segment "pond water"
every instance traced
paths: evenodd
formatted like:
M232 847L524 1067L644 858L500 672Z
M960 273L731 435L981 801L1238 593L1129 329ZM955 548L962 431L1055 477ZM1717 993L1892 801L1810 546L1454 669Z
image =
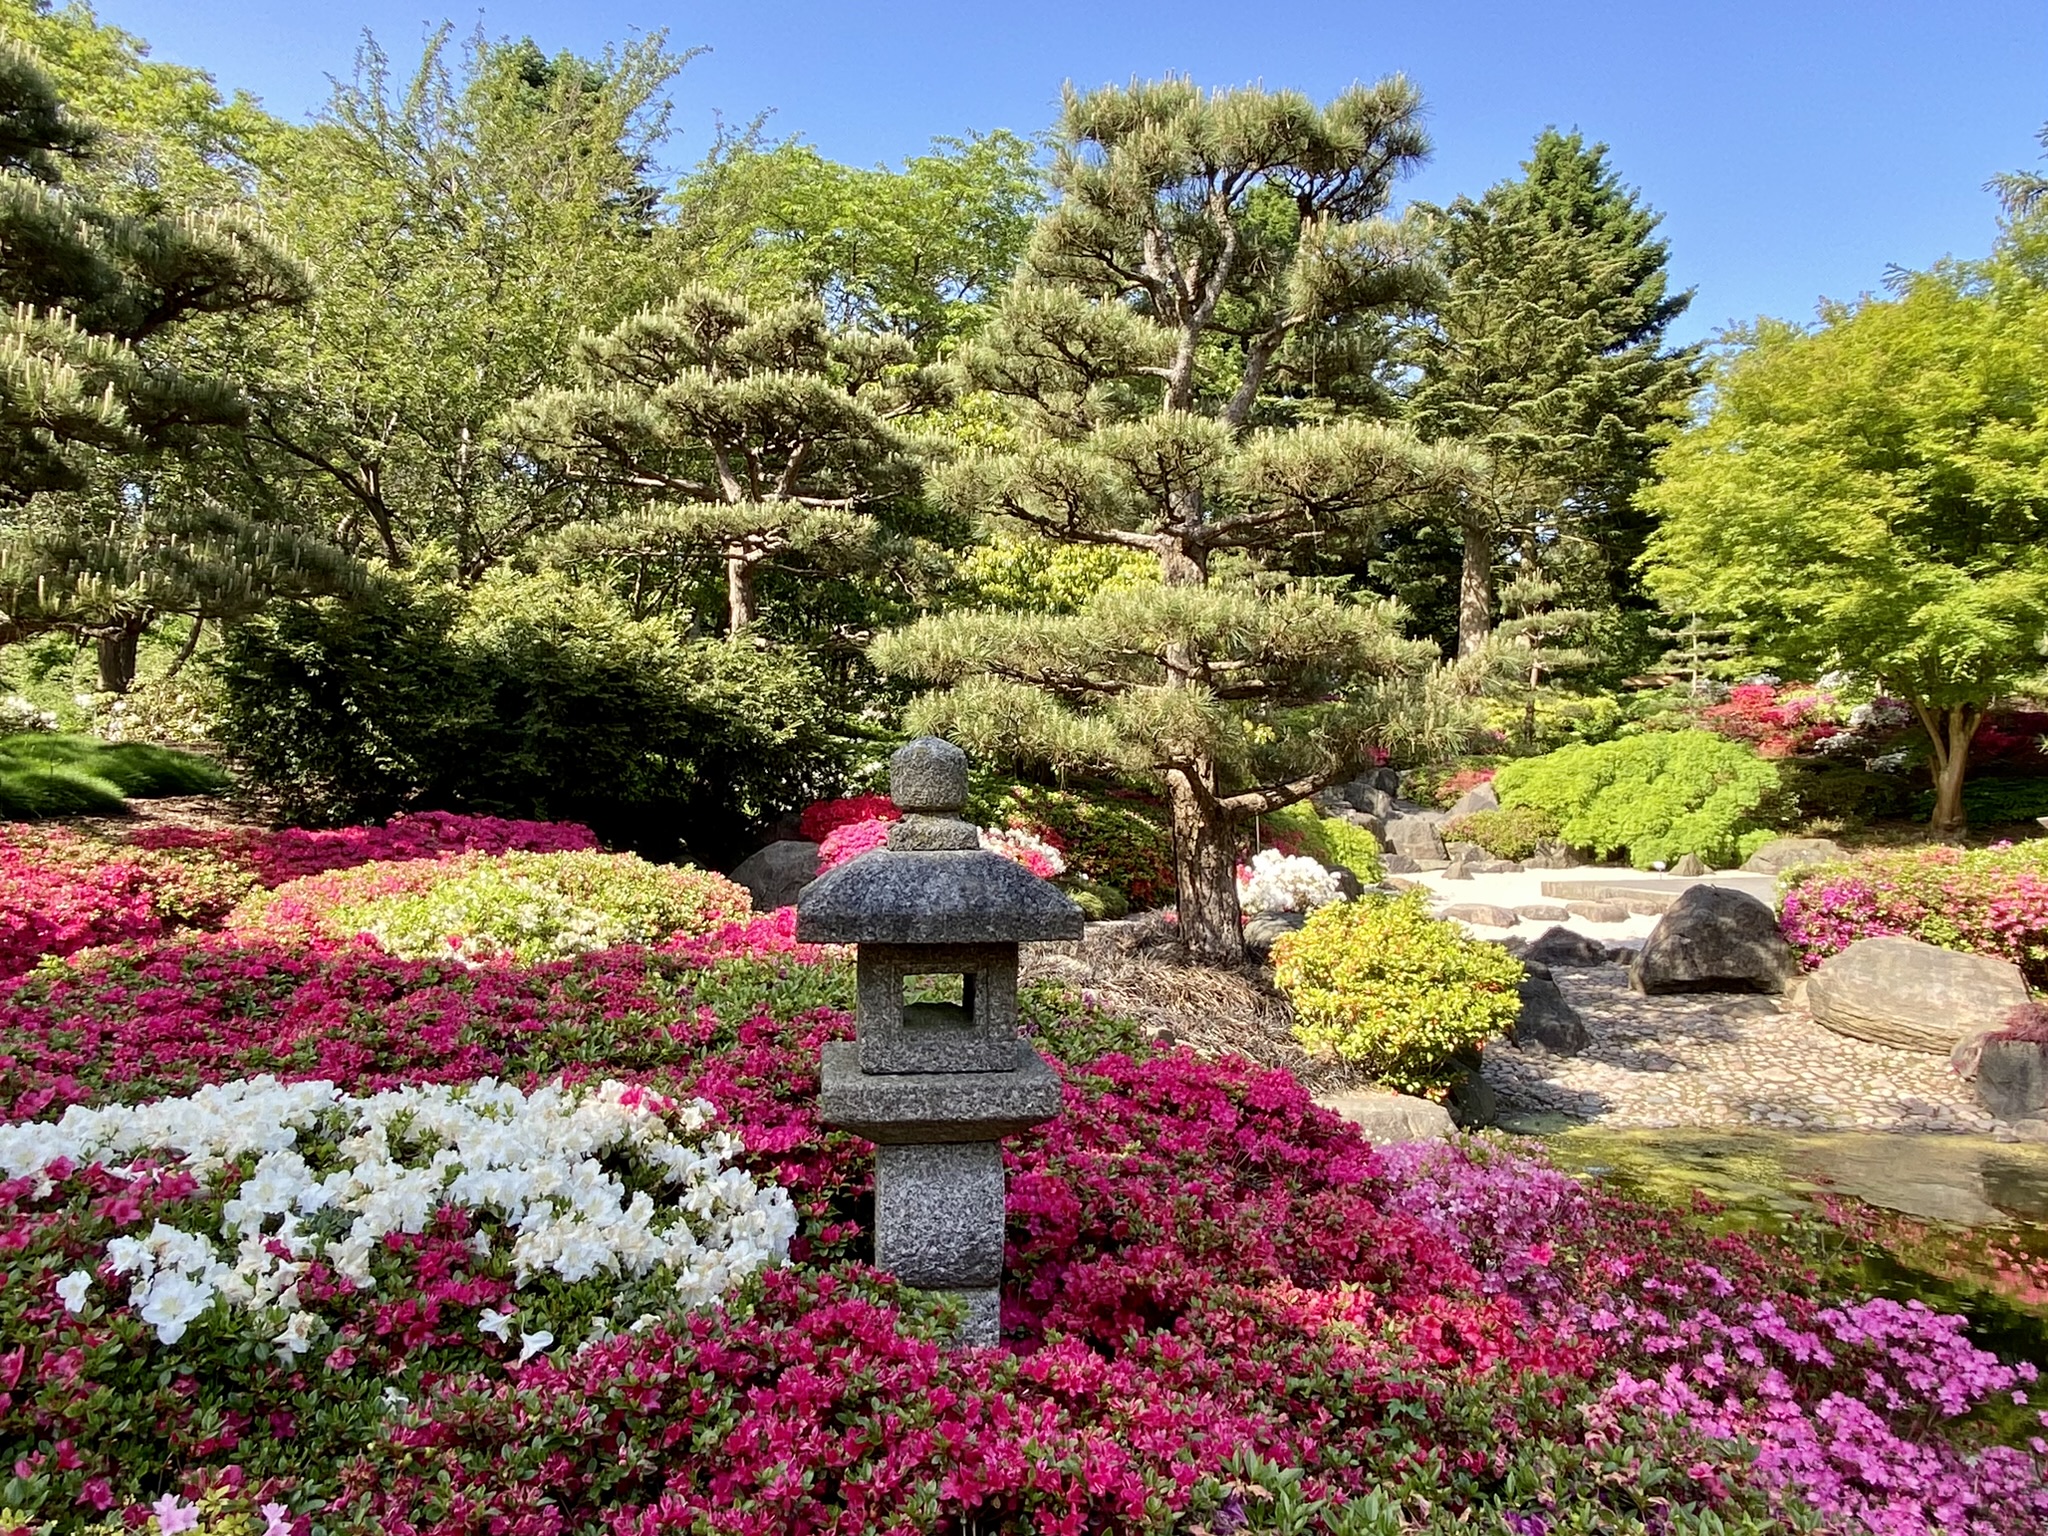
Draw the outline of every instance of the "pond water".
M2028 1359L2048 1369L2048 1146L2001 1143L1982 1137L1710 1130L1610 1131L1576 1127L1543 1135L1559 1165L1645 1196L1683 1203L1703 1194L1723 1208L1717 1220L1728 1228L1783 1233L1871 1293L1966 1314L1977 1342L2009 1359Z

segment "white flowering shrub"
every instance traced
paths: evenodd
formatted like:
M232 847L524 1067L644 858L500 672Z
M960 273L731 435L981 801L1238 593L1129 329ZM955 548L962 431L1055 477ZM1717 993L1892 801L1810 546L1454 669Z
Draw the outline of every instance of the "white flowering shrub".
M42 709L22 695L14 694L0 700L0 734L32 732L39 733L53 732L57 729L58 719L54 712Z
M981 847L1021 865L1042 879L1053 879L1067 872L1067 863L1062 853L1049 842L1026 829L1015 826L1003 828L981 828L979 834Z
M182 1207L217 1217L217 1224L155 1222L148 1232L112 1238L101 1262L58 1281L57 1295L74 1314L97 1300L126 1304L169 1345L217 1305L268 1314L280 1327L270 1342L288 1356L306 1352L324 1325L301 1307L297 1283L316 1259L361 1289L376 1289L375 1258L391 1234L419 1234L451 1206L469 1214L480 1259L502 1250L515 1285L604 1277L650 1304L705 1305L756 1269L784 1260L797 1220L787 1192L734 1166L739 1138L711 1126L713 1107L608 1080L594 1087L550 1084L527 1093L497 1081L409 1087L358 1098L324 1081L286 1084L264 1075L142 1105L71 1106L59 1122L0 1125L0 1169L20 1179L98 1163L117 1179L140 1179L170 1164L228 1198ZM485 1307L478 1329L509 1339L509 1313ZM524 1357L549 1346L553 1335L522 1333Z
M1240 906L1249 913L1307 912L1342 900L1340 876L1311 857L1286 855L1272 848L1256 853L1249 866L1240 866L1237 877Z

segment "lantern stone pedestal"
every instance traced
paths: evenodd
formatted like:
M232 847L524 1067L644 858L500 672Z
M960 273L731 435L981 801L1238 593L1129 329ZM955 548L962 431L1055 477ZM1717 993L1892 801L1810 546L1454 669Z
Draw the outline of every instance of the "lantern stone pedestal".
M1061 1103L1060 1082L1040 1055L1019 1036L1016 995L1019 943L1078 938L1082 911L1055 888L1011 861L980 849L977 830L962 818L967 792L966 756L947 742L925 737L902 748L892 761L891 796L905 817L892 828L889 845L826 873L799 894L797 936L803 942L856 944L856 1040L826 1045L821 1065L820 1119L877 1143L875 1262L911 1286L956 1294L967 1310L956 1343L977 1346L998 1343L1005 1185L999 1140L1056 1116ZM918 978L959 979L960 1002L907 1002Z

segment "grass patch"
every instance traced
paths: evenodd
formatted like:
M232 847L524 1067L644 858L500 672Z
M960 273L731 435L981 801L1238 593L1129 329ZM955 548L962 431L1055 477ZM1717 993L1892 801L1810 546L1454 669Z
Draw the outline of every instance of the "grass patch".
M140 743L107 744L89 736L32 734L0 736L0 818L33 819L71 815L117 815L125 812L127 799L219 792L228 786L227 775L213 763L199 756Z

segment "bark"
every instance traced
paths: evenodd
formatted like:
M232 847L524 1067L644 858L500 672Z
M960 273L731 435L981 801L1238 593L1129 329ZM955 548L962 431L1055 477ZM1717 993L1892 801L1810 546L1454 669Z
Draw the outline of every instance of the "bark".
M139 638L147 623L146 617L137 616L123 619L118 629L95 636L99 676L99 690L104 693L125 694L132 688L135 679Z
M1967 832L1967 813L1962 799L1971 743L1984 714L1982 707L1966 704L1943 707L1922 705L1916 701L1914 707L1933 745L1936 797L1930 829L1939 840L1959 843Z
M744 554L728 554L725 561L728 591L728 640L738 642L757 617L753 589L754 561Z
M1241 964L1245 955L1235 875L1236 849L1232 823L1224 817L1214 795L1187 771L1175 769L1168 774L1178 892L1178 920L1182 940L1192 957L1210 964L1234 966Z
M1458 651L1460 656L1471 655L1484 646L1492 632L1493 591L1492 586L1493 544L1490 530L1480 523L1468 522L1463 525L1463 554L1459 598L1459 626Z
M162 681L169 682L179 674L194 654L206 621L204 613L194 616L193 624L185 642L164 675Z

